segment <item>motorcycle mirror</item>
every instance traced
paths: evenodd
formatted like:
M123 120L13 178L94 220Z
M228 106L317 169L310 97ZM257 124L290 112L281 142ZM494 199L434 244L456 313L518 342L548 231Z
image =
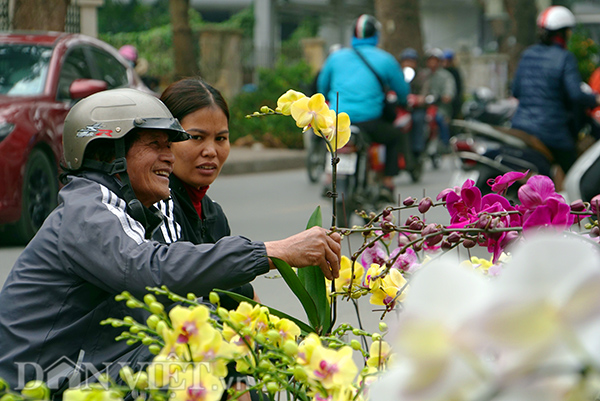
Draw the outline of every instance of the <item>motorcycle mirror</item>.
M407 83L410 83L414 78L416 74L414 69L411 67L404 67L403 70L404 78Z

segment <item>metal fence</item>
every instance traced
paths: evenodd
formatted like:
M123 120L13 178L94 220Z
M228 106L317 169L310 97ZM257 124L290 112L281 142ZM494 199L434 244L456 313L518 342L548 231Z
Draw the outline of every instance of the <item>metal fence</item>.
M0 0L0 31L10 30L10 25L9 4L9 0Z
M72 33L79 33L81 28L80 21L80 7L77 0L71 0L71 1L67 9L67 13L65 21L65 32Z

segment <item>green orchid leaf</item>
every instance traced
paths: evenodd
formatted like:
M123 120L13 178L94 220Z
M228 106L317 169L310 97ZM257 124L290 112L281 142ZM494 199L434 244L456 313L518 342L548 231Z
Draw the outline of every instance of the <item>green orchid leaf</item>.
M265 306L269 309L269 313L276 316L280 318L284 318L289 320L296 324L300 329L302 331L302 335L307 335L308 333L315 332L314 328L302 321L286 313L273 308L255 301L240 294L224 290L214 289L215 292L224 294L229 296L233 299L239 302L245 301L249 303L253 306L259 304Z
M308 319L314 330L316 332L320 334L322 330L321 321L318 310L310 294L304 286L294 271L287 262L284 261L277 258L271 257L271 259L287 284L288 286L296 296L302 305L307 315Z
M310 295L316 306L320 318L319 325L323 328L323 332L327 333L331 326L331 314L330 305L327 297L326 284L325 278L319 266L310 266L298 270L298 277L306 290ZM307 229L317 226L322 228L322 217L320 205L318 206L310 217L307 225Z

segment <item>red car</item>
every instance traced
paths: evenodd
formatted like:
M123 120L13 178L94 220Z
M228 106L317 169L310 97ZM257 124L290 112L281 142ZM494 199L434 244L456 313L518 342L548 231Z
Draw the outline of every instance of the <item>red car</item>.
M57 203L59 165L62 153L62 133L65 116L76 101L98 91L122 87L129 87L151 92L142 82L132 68L113 47L99 40L84 35L53 32L12 32L0 34L0 243L23 244L30 240Z

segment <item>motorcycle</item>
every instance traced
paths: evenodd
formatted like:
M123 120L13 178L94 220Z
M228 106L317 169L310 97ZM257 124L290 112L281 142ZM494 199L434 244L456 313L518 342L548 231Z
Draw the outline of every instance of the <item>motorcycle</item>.
M460 186L467 179L472 179L483 194L490 193L491 188L487 181L511 171L529 171L531 175L540 174L552 177L551 153L538 139L521 131L502 127L492 126L482 122L471 120L453 120L452 124L462 132L450 139L451 147L456 157L457 167L451 179L450 186ZM509 196L515 196L519 185L514 185L509 188Z
M464 102L461 110L464 120L474 120L495 126L509 126L512 118L518 106L518 100L514 98L502 99L497 99L492 90L486 87L478 87L473 91L471 99Z

